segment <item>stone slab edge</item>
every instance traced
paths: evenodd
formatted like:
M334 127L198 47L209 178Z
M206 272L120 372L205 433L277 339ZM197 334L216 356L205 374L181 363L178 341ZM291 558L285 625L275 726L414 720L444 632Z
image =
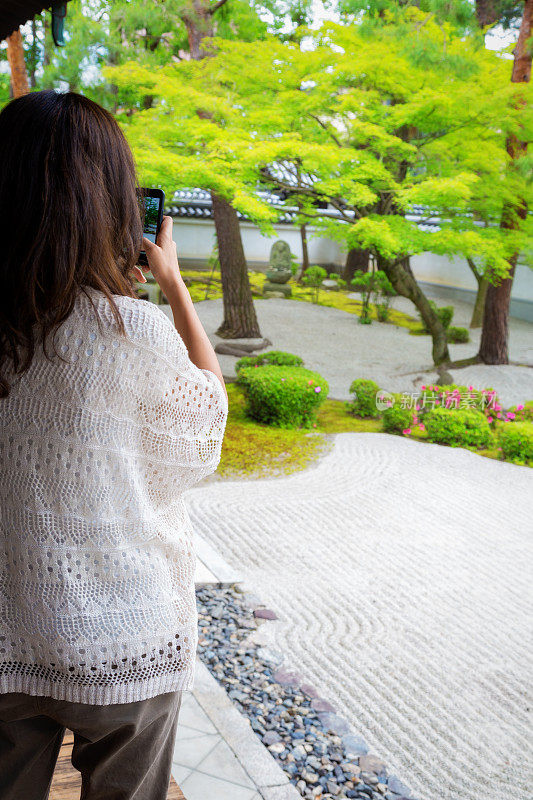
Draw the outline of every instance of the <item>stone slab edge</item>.
M196 555L198 558L216 578L219 586L230 585L241 582L242 578L238 572L229 565L209 543L195 532L194 535L194 547Z
M227 695L224 689L211 674L205 665L197 657L194 689L192 693L224 740L233 752L244 769L266 800L301 800L301 795L289 781L288 777L253 731L248 720L240 714Z

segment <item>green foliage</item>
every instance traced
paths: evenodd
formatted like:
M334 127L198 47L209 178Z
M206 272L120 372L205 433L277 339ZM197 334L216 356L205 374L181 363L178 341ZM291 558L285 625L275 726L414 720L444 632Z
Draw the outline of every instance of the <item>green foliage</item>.
M316 421L316 413L321 403L326 399L329 389L327 381L318 374L302 367L272 366L265 366L260 368L249 367L243 368L239 371L238 383L244 387L247 402L246 413L249 417L259 422L278 427L297 428L295 427L310 428Z
M442 324L445 329L448 329L450 325L453 318L454 312L454 308L451 306L437 307L436 302L430 299L429 303L440 319ZM421 315L419 315L424 333L430 333Z
M466 343L470 341L469 330L463 327L449 326L446 332L447 341L451 343Z
M353 278L350 283L355 289L361 293L362 299L362 311L359 321L363 324L371 324L370 305L372 298L376 298L376 316L379 321L386 321L389 316L389 307L392 298L396 293L386 274L383 270L377 270L373 269L366 272L360 270L356 270Z
M302 283L312 289L313 302L318 304L319 298L319 292L322 282L328 275L326 269L316 265L308 268L304 273L302 279Z
M375 418L379 416L379 412L376 406L376 394L379 390L378 384L371 380L361 379L356 379L351 384L349 390L353 396L353 400L347 404L348 411L355 416L363 418Z
M474 408L450 409L439 407L427 412L424 417L424 422L429 440L436 443L454 446L480 448L489 447L492 442L492 434L485 415L480 411Z
M408 408L403 408L401 404L401 395L393 394L394 403L382 411L382 427L385 432L394 433L404 433L404 431L410 431L413 423L413 411Z
M235 363L235 369L238 374L242 368L268 365L285 366L303 366L303 359L296 355L282 351L276 351L274 350L254 356L246 356L241 358Z
M506 422L499 427L498 432L498 440L504 456L507 460L521 464L531 464L533 461L533 423L529 422Z
M200 62L182 61L157 69L143 69L131 63L106 72L120 94L137 95L138 101L125 105L124 125L145 179L173 190L181 186L200 186L217 191L266 229L276 215L258 190L270 185L287 190L286 206L299 206L301 218L349 247L366 247L388 264L425 251L479 259L491 281L507 275L511 254L525 250L531 239L530 223L519 218L519 207L532 196L529 166L508 170L507 136L531 127L531 84L511 84L509 61L479 45L480 40L418 8L400 4L391 19L376 15L369 34L368 15L357 16L346 25L327 23L319 30L305 31L309 46L303 49L297 39L283 42L271 37L250 43L217 39L211 43L211 57ZM421 205L441 223L420 229L414 216ZM515 216L516 230L502 229L499 225L504 202ZM142 97L153 97L153 107L143 108ZM327 209L330 203L339 211L334 219Z

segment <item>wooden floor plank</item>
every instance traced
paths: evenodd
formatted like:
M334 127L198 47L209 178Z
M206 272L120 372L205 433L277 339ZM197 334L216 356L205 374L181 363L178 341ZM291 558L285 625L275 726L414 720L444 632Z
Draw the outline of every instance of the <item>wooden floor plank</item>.
M52 783L49 800L79 800L81 788L81 778L80 773L71 765L71 753L74 739L73 732L67 729L63 741L60 751ZM172 777L167 796L167 800L186 800L183 794Z

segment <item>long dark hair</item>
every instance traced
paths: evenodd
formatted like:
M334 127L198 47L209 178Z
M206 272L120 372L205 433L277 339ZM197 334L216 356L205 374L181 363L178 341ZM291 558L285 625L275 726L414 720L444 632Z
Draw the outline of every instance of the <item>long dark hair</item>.
M60 325L72 311L77 295L86 286L101 290L107 296L121 333L125 333L123 321L112 295L136 296L132 269L138 259L142 236L142 223L136 191L135 167L130 149L117 123L108 112L87 98L72 92L61 94L51 90L31 93L10 102L0 113L0 398L9 394L8 367L16 374L24 372L30 364L37 344L42 341L46 356L46 336Z

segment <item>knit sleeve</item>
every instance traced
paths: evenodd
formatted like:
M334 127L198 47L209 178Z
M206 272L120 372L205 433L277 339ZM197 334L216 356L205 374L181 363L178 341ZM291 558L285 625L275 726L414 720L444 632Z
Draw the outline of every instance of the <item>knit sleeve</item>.
M137 401L137 409L142 421L142 449L145 454L180 468L182 489L216 470L221 456L221 450L228 412L227 396L219 379L211 370L198 368L190 359L184 342L172 323L157 306L138 300L144 304L142 319L138 320L133 334L144 366L140 368L144 379ZM185 479L185 470L189 479Z

